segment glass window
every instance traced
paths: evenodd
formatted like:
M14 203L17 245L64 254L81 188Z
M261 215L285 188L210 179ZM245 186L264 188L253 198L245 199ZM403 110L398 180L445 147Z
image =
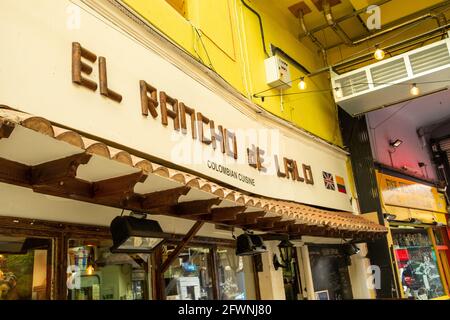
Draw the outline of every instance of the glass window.
M219 300L246 300L245 279L243 257L236 256L235 249L229 248L217 248L217 258L219 288Z
M436 254L431 245L431 242L426 231L422 229L414 230L407 230L403 229L397 230L393 229L392 237L393 236L395 256L399 270L403 289L406 297L422 300L431 299L445 295L437 264Z
M52 239L19 237L13 237L0 235L0 300L43 300L50 299L52 276L53 271L52 266L52 249L53 243Z
M433 229L434 234L437 247L438 246L444 246L445 244L444 238L443 235L443 228L436 228L438 229Z
M108 240L98 241L70 240L69 245L67 259L68 264L67 275L68 300L138 300L149 299L148 285L149 281L147 270L148 270L149 254L112 254L109 249L112 245L112 241Z
M209 300L213 299L213 283L211 275L211 253L209 248L193 247L188 247L183 250L164 274L166 299L173 300ZM165 261L175 248L175 246L167 245L163 245L163 261Z

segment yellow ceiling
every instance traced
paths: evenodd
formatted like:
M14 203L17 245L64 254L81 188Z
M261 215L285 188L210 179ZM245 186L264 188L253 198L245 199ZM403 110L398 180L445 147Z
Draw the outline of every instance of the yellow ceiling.
M418 14L437 4L450 5L450 0L391 0L380 6L381 12L381 26L391 25L399 22L406 17L414 14ZM342 45L329 51L331 64L336 63L347 57L359 52L365 48L370 51L378 41L384 41L386 45L403 40L426 31L437 27L436 21L430 21L428 20L413 28L394 34L392 41L385 41L388 37L388 36L375 39L359 46L350 48ZM362 38L375 32L367 29L365 24L369 14L362 14L339 23L351 39L355 39ZM300 34L300 30L298 20L291 12L288 8L293 5L303 1L301 0L276 0L270 3L276 9L273 15L277 15L283 19L285 23L291 24L290 29ZM340 0L340 4L332 6L332 11L336 19L366 7L381 2L381 0ZM310 30L326 24L323 12L318 10L313 0L303 0L311 10L311 12L305 15L305 20L306 24ZM341 43L340 39L332 29L326 28L325 30L315 33L316 38L327 47ZM302 42L314 49L318 49L305 37ZM248 0L255 3L258 2L265 2L268 0ZM447 8L446 14L449 19L450 12Z

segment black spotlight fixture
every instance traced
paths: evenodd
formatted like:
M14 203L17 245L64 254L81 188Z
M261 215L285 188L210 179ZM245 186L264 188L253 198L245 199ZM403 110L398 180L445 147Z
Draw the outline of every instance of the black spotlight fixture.
M263 253L267 251L267 249L263 242L262 238L257 235L245 233L238 236L236 242L236 255L239 256L255 255Z
M274 254L273 258L273 262L275 270L277 270L281 267L287 269L289 268L292 260L293 255L294 245L287 239L285 239L280 242L278 246L281 258L283 264L280 263L276 254Z
M353 243L347 243L344 247L345 254L348 256L351 256L359 253L360 251L360 249Z
M134 216L119 216L113 219L111 223L110 228L113 240L113 245L111 248L111 252L116 253L122 252L123 253L149 253L164 240L166 236L158 222L154 220L150 220L146 219L144 214L144 218L137 218Z

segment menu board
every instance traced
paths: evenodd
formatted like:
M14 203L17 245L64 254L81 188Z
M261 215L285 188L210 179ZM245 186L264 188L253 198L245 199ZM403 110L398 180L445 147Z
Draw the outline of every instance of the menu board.
M377 172L377 179L384 204L388 205L404 207L446 213L446 203L444 194L438 192L437 188L422 184L412 181L384 174Z

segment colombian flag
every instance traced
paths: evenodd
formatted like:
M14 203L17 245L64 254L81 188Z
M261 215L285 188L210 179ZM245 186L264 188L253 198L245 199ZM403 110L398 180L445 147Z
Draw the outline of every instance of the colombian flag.
M346 190L344 179L341 177L336 175L336 181L337 187L339 192L343 193L347 193Z

